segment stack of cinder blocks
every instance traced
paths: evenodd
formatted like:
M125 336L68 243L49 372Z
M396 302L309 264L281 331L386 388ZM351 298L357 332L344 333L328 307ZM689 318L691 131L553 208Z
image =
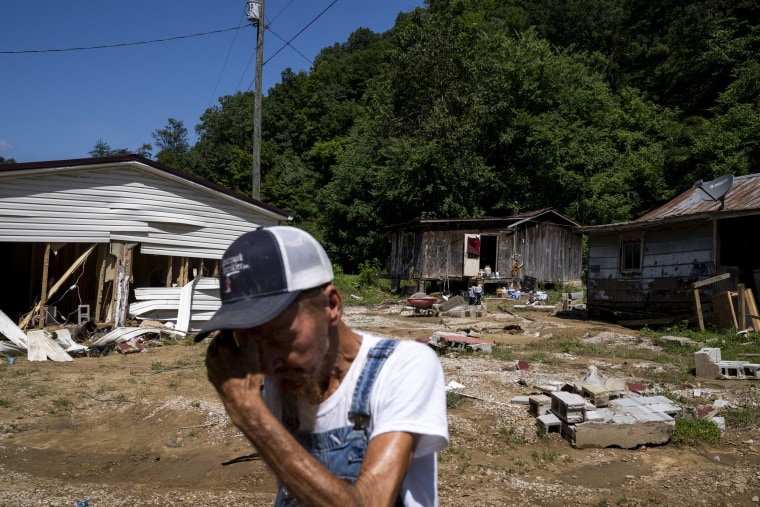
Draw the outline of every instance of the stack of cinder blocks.
M550 393L551 405L547 413L537 416L538 424L548 431L558 431L576 448L617 446L623 448L634 448L642 445L666 443L672 435L675 424L675 419L680 413L680 408L663 396L608 399L608 406L599 408L579 394L561 391ZM540 411L545 401L537 396L530 396L531 410Z

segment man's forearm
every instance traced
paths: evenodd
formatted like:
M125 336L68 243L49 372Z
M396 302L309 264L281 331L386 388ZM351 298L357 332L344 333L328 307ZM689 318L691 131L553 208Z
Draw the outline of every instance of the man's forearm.
M358 496L360 491L338 478L306 451L266 408L253 415L234 422L254 446L276 475L283 486L304 505L325 506L333 506L372 505Z

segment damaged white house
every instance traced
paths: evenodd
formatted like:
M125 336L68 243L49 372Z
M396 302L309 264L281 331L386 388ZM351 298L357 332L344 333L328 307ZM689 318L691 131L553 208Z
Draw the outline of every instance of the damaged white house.
M100 325L122 325L129 316L129 308L143 288L182 288L194 279L217 276L218 261L229 244L242 233L255 227L280 224L293 218L286 211L136 155L0 165L0 261L6 268L0 293L0 310L22 328L37 328L50 324L91 320Z

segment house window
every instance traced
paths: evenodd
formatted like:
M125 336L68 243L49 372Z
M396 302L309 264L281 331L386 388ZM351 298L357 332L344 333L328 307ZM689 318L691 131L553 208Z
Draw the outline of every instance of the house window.
M643 239L626 239L622 241L621 248L620 270L624 273L641 273L642 269L642 261Z

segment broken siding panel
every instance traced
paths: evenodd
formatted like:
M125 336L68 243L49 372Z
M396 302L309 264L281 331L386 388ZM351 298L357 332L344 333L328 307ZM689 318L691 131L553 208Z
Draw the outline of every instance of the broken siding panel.
M92 170L63 171L32 175L16 175L12 178L3 178L0 193L0 231L8 232L10 225L19 223L19 216L35 219L35 225L24 234L3 237L3 241L25 241L32 242L65 241L108 242L108 230L112 239L144 243L142 252L193 257L219 258L228 245L240 234L258 225L275 225L276 219L253 211L249 205L238 205L231 199L218 197L209 191L200 191L179 181L163 178L149 171L140 171L131 166ZM63 223L56 223L64 203L68 211ZM164 225L187 225L184 229L173 229Z

